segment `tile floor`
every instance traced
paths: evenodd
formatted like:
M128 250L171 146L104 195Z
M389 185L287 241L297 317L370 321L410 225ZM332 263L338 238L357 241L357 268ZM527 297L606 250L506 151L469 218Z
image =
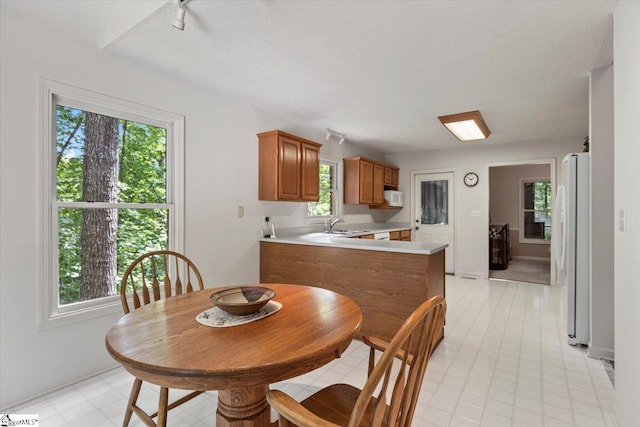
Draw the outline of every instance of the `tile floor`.
M614 426L612 412L614 391L603 361L588 358L584 349L569 346L566 340L563 313L563 289L540 285L500 281L476 280L447 276L447 294L448 308L445 340L429 364L413 426L546 426ZM119 368L57 391L8 411L12 413L39 414L40 426L119 426L133 379L125 370ZM341 358L309 374L271 386L285 390L299 400L321 387L338 381L361 385L366 377L367 347L355 341ZM209 392L170 412L169 426L210 426L214 424L214 412L217 401L216 392ZM157 406L157 391L150 385L142 391L143 407ZM143 425L134 415L131 426Z

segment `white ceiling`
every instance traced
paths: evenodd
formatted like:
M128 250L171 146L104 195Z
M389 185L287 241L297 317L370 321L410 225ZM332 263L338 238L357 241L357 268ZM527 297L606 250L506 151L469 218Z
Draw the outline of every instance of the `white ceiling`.
M588 133L588 78L590 70L612 64L612 17L616 1L226 1L188 0L185 30L181 32L171 26L176 5L165 0L117 1L64 0L34 1L1 0L2 9L9 8L23 17L64 29L78 39L154 69L163 69L172 75L316 129L321 141L326 127L345 134L348 142L392 153L404 151L573 137L580 143ZM480 109L492 133L486 142L459 143L439 122L436 116Z

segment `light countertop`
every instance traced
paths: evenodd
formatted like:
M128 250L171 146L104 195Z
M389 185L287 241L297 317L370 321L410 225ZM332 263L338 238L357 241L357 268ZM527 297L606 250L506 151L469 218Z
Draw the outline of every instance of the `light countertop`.
M394 252L421 254L433 254L445 249L449 244L437 243L428 243L408 241L361 239L356 236L411 229L409 225L393 224L370 224L357 227L348 227L344 226L339 229L336 225L335 230L358 230L347 234L334 234L312 231L304 231L298 232L285 229L276 232L277 238L263 238L259 241L266 242L319 246L324 246L340 248Z

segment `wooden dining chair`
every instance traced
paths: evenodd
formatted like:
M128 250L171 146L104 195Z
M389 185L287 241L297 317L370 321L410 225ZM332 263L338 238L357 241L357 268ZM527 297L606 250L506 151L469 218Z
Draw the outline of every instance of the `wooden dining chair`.
M121 303L125 314L131 312L130 303L134 310L154 301L192 291L196 288L200 290L205 289L200 272L192 261L180 253L168 250L160 250L145 253L132 262L123 275L120 286ZM165 426L168 411L190 400L204 391L194 391L171 403L168 402L168 388L161 386L158 410L150 415L137 405L137 400L143 383L141 379L136 378L133 385L123 421L123 427L128 426L133 412L148 426ZM153 419L157 417L157 424Z
M292 426L307 427L365 426L410 427L428 362L437 344L444 321L446 309L446 302L442 296L436 296L422 303L407 319L390 342L372 338L365 338L364 342L371 346L368 378L362 389L346 384L334 384L322 389L303 401L298 402L284 392L277 390L270 390L267 395L268 402L278 413L280 427ZM376 351L384 351L376 363Z

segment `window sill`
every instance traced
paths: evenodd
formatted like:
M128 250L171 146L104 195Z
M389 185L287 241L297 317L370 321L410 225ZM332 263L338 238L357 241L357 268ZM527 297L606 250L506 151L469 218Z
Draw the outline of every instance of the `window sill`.
M520 239L517 241L521 244L528 244L545 245L549 245L551 244L551 240L539 239L528 239L524 238L526 239Z
M113 298L100 304L93 304L82 307L77 307L72 311L67 311L52 313L41 321L39 327L40 330L47 330L59 327L67 326L87 321L93 319L107 316L111 317L118 314L123 315L121 302L119 297Z

